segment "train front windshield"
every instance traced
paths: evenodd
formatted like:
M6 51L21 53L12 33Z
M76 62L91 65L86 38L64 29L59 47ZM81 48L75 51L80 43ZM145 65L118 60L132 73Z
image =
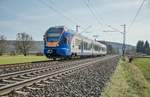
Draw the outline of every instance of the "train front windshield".
M57 42L59 40L61 33L62 35L63 29L61 28L50 28L47 32L47 41L52 42Z

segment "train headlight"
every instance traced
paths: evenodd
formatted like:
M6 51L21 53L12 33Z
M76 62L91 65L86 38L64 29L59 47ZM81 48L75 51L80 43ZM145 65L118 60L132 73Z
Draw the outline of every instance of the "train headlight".
M59 44L55 45L58 46L59 46Z
M53 52L52 49L49 49L48 52L50 54Z

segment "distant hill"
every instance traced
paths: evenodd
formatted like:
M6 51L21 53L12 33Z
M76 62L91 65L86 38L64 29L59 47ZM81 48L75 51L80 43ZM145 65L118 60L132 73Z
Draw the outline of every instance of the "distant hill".
M44 46L44 42L42 41L34 41L33 44L34 44L30 50L29 52L32 53L36 53L40 52L43 53ZM116 50L118 54L121 54L122 52L122 44L120 43L115 42L103 41L98 41L100 42L107 45L110 45ZM8 53L12 51L16 51L15 48L15 42L17 41L13 40L8 40L10 41L7 41L8 46L7 47L7 51ZM131 50L135 48L134 46L130 45L126 45L126 49L129 50Z
M122 43L113 42L107 41L98 41L100 42L107 45L111 45L117 52L118 54L122 54ZM132 53L136 52L135 51L135 46L130 45L126 44L126 51Z

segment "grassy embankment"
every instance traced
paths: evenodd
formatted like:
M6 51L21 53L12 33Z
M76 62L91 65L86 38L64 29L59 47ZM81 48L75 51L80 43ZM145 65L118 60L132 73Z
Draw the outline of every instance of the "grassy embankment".
M16 56L0 56L0 64L7 64L20 63L29 62L38 61L49 60L44 56L33 56L35 55L25 56L20 55Z
M119 63L119 64L116 69L116 70L112 76L111 80L110 81L104 89L104 92L103 92L101 97L150 97L150 84L149 80L150 68L150 58L148 59L136 59L132 64L130 63L125 62L120 60ZM135 63L137 64L139 65L135 65Z
M148 80L150 84L150 58L136 58L133 63L137 65L142 72L144 76L146 79L147 80Z

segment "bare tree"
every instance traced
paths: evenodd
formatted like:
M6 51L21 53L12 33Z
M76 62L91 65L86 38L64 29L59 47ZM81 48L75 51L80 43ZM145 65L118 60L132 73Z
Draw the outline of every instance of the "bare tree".
M7 45L6 37L4 35L0 35L0 56L4 55L2 54L5 53Z
M28 53L29 55L29 51L33 44L33 41L32 36L28 35L27 33L23 32L24 33L19 33L17 34L16 43L16 51L23 54L25 57Z

